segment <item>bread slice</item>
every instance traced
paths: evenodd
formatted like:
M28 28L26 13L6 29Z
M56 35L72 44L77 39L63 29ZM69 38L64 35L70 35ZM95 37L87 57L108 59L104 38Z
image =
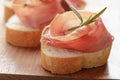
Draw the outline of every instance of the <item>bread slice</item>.
M43 68L47 70L53 72L51 73L60 74L64 74L73 73L78 71L82 69L83 68L91 68L101 66L105 64L106 64L107 60L108 59L111 48L112 45L106 48L95 52L87 53L74 50L59 48L53 47L48 45L44 42L44 38L42 36L41 41L41 63ZM45 34L44 32L47 32L45 31L42 33ZM47 30L46 28L45 30Z
M10 17L14 14L13 7L12 8L13 4L13 0L5 0L4 3L4 10L5 22L7 22Z
M27 47L34 47L39 45L40 43L39 39L40 41L40 39L42 28L41 30L37 29L32 29L24 26L16 15L13 15L9 20L6 25L6 38L7 42L11 44L16 46Z

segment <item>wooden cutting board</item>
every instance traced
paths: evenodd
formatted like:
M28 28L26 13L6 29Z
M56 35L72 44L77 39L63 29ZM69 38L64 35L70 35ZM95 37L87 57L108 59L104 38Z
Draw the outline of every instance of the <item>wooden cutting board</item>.
M120 7L119 4L119 0L113 0L115 1L109 0L97 0L93 2L93 0L86 0L88 5L87 5L86 9L95 11L99 11L100 10L106 6L108 6L108 7L107 11L103 14L103 20L108 29L114 36L114 41L110 56L109 57L108 62L106 65L96 68L88 69L84 69L80 71L73 74L65 75L56 75L49 73L51 72L46 71L41 67L40 58L40 47L34 48L24 48L13 46L7 43L5 37L5 29L4 20L3 0L0 0L0 79L11 80L15 79L16 80L23 80L21 79L28 80L40 80L38 79L45 80L61 80L65 79L67 80L72 79L70 80L85 79L120 79L120 22L119 24L120 18L120 11L118 8Z

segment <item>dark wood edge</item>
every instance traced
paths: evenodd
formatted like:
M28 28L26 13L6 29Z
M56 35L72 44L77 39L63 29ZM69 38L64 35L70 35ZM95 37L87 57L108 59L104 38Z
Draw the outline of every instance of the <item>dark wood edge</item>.
M41 76L31 75L33 76L29 75L25 75L13 74L0 74L0 80L81 80L79 79L66 77L56 76Z

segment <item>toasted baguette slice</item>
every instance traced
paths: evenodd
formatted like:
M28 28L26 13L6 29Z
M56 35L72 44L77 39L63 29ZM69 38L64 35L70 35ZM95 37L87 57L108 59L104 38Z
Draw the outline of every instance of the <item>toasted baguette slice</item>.
M53 47L48 45L44 42L44 38L42 36L41 41L41 63L43 68L47 70L53 72L51 73L60 74L64 74L73 73L78 71L82 69L83 68L91 68L101 66L105 64L106 64L111 48L112 45L106 48L95 52L87 53L74 50L59 48ZM45 31L42 33L45 34L44 32L47 32ZM45 30L47 30L46 28Z
M11 44L16 46L27 47L34 47L39 45L40 43L39 39L40 41L41 31L43 30L36 29L32 29L24 26L16 15L13 15L9 20L6 25L6 38L7 42Z
M4 7L5 15L4 13L5 18L5 22L7 22L10 17L14 14L13 7L12 8L13 4L13 0L5 0L4 3Z

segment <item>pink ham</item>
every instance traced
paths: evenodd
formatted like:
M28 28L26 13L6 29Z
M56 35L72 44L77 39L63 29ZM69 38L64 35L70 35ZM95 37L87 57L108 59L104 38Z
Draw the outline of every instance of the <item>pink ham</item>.
M14 5L13 7L15 12L23 23L28 27L33 28L38 28L40 29L49 24L53 18L54 18L57 13L61 13L65 11L63 7L64 6L66 5L61 6L61 0L18 0L14 0ZM63 1L65 2L66 1L67 4L65 5L69 4L67 5L73 5L75 8L80 9L83 7L81 5L83 4L84 6L85 2L84 0L62 0Z
M64 10L60 4L60 2L56 0L45 0L47 1L43 0L44 1L40 0L16 0L14 1L14 5L13 7L16 13L24 24L28 27L35 28L39 28L40 30L40 28L45 26L46 25L50 23L50 22L54 17L57 13L61 13L65 11Z
M113 38L107 30L104 25L101 19L102 18L96 18L98 19L94 22L88 25L78 28L73 31L67 31L68 29L72 27L80 24L80 21L79 20L74 13L70 11L71 12L67 12L56 16L54 20L51 22L49 31L44 35L43 35L45 40L47 44L51 46L63 48L77 50L85 52L92 52L100 50L109 46L112 44ZM94 15L96 14L94 13L86 12L82 12L79 14L81 14L84 20L90 16L91 14Z

